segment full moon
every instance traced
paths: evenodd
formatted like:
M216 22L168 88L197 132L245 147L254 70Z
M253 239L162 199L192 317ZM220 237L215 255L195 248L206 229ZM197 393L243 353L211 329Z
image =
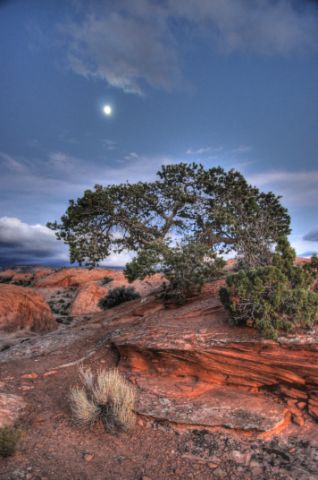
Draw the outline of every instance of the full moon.
M110 116L112 113L112 109L110 105L104 105L103 110L104 114L108 116Z

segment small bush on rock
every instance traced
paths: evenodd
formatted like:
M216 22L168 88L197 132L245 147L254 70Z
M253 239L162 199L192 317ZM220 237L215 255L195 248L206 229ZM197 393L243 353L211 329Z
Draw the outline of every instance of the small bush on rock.
M72 412L75 419L81 426L93 426L98 419L101 419L106 430L111 433L122 430L127 430L133 427L135 420L135 416L133 412L135 397L135 390L116 369L108 370L100 370L96 375L89 369L82 369L80 371L81 385L71 389L70 398Z
M220 289L220 299L229 312L235 325L252 325L268 338L276 338L280 330L290 331L295 328L310 328L318 321L318 294L311 289L316 270L316 258L309 264L302 266L294 266L295 253L289 244L287 239L282 239L278 244L272 260L272 265L257 268L246 271L241 271L236 274L227 277L227 288Z
M143 279L147 276L161 271L168 281L164 286L163 295L166 300L171 300L179 304L183 304L191 296L199 294L204 283L218 278L221 274L225 262L220 258L207 246L199 242L188 241L174 247L158 246L146 249L139 253L126 267L124 271L125 275L130 282L139 278Z
M13 277L5 276L0 276L0 283L4 283L7 284L11 282L11 278Z
M101 281L101 285L105 285L111 283L113 280L113 278L108 276L105 276Z
M7 426L0 428L0 456L5 457L10 456L14 454L20 441L21 435L20 431L13 427Z
M99 306L104 309L109 309L128 301L134 300L140 298L139 292L138 294L133 287L128 287L122 286L117 288L111 289L106 297L102 298L99 302Z

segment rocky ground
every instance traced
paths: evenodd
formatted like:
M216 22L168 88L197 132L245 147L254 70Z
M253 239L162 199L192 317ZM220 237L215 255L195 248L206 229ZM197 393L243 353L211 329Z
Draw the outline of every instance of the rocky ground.
M50 480L55 479L127 479L131 480L206 479L286 479L309 480L318 479L318 429L317 418L318 364L318 332L292 337L281 337L278 342L262 340L254 330L230 327L216 295L221 282L206 286L200 298L192 299L186 306L166 308L156 296L161 281L159 277L135 284L142 296L141 300L133 301L102 313L96 304L109 288L125 283L121 272L69 269L28 272L29 277L15 277L15 270L5 272L7 282L0 288L0 312L10 310L11 314L1 323L0 382L0 424L16 424L22 432L22 440L16 455L0 461L0 479ZM137 387L136 411L137 421L133 431L116 435L107 434L101 424L90 430L82 430L72 422L68 398L70 387L78 382L78 367L82 364L96 369L118 366L124 375ZM33 308L39 309L39 303L30 300L30 291L50 307L56 324L39 327L31 322ZM15 308L11 295L1 295L9 287L19 299L20 308ZM105 275L114 277L112 283L103 283ZM21 288L21 280L29 284ZM27 289L18 294L17 288Z

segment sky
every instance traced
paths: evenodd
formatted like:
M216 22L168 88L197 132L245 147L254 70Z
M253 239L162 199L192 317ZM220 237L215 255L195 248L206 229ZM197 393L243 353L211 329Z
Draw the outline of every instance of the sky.
M59 219L66 209L69 201L95 185L152 179L162 164L194 161L210 167L219 165L226 169L235 168L245 175L249 182L266 191L271 190L280 195L292 218L291 242L301 256L318 250L318 2L311 0L39 0L0 0L0 265L43 263L59 265L68 261L67 249L46 226L47 222ZM107 265L123 265L127 255L108 257ZM112 115L107 116L102 112L105 104L112 106Z

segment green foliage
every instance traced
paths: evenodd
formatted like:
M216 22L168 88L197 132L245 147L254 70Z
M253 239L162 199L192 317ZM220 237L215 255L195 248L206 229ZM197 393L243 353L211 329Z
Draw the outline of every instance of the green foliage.
M101 284L104 285L111 283L113 280L113 278L108 276L106 276L101 280Z
M282 238L278 243L273 259L272 265L239 272L227 277L227 287L220 290L221 301L228 310L235 325L252 325L268 338L276 338L280 329L288 331L298 327L303 328L314 326L318 319L318 294L314 292L310 288L314 278L314 273L317 267L317 260L313 258L311 264L300 266L294 266L295 254L286 238Z
M195 242L189 242L174 247L153 245L153 248L148 248L140 252L140 254L127 264L124 272L129 281L133 281L138 278L143 278L147 275L149 275L159 272L163 273L168 282L165 286L163 294L166 299L171 299L181 304L185 302L188 297L199 293L204 283L212 280L220 276L225 262L221 258L217 258L216 254L208 246Z
M20 441L21 435L20 431L13 427L7 426L0 428L0 456L5 457L10 456L14 454Z
M271 193L263 193L250 185L240 173L234 170L226 171L219 167L205 169L202 165L181 163L176 165L162 166L154 182L128 183L103 187L97 184L94 191L86 190L83 196L70 204L60 223L48 223L49 227L56 231L57 238L69 245L70 261L94 265L114 252L119 253L125 250L136 252L136 257L126 266L125 274L129 281L159 272L163 273L169 281L167 296L172 295L181 301L187 296L199 291L203 283L220 273L221 261L217 256L235 249L243 267L247 268L270 264L272 247L282 235L288 235L290 220L287 210L280 205L280 198Z
M110 290L107 296L101 299L99 303L99 306L104 309L109 309L128 301L134 300L140 298L140 294L136 292L134 288L130 287L126 288L125 286L121 286Z
M162 270L169 282L165 295L167 298L171 298L175 300L179 303L184 303L189 296L199 293L204 283L212 280L220 276L223 267L225 262L211 253L211 250L204 245L195 243L190 243L178 248L168 250L165 260L165 264Z
M7 284L11 282L11 278L13 277L5 276L0 276L0 283L4 283Z
M290 221L287 211L280 205L280 198L271 193L263 193L251 186L239 172L232 170L227 172L218 166L207 170L201 165L179 163L181 164L163 166L159 172L157 180L150 182L129 183L104 187L97 185L93 191L88 190L76 201L72 200L60 223L48 223L49 227L56 231L57 238L69 245L71 262L94 264L107 257L112 251L120 252L126 249L139 253L145 249L154 250L154 246L169 246L172 238L177 238L181 243L187 237L220 253L235 249L244 263L248 266L266 263L272 246L280 236L288 234Z

